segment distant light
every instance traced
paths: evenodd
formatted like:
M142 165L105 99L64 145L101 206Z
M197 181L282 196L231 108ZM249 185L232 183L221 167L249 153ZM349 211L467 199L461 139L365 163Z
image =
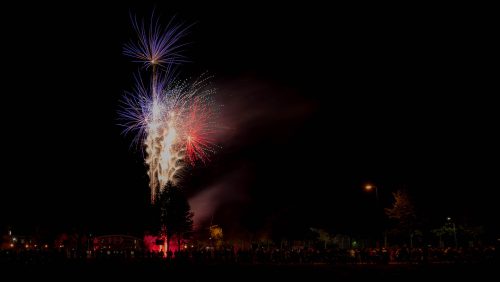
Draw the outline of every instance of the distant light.
M184 248L187 249L189 247L186 245L184 245Z
M43 246L46 248L48 248L48 245L46 244Z
M16 242L17 240L17 238L15 237L13 237L13 241Z
M27 244L24 246L27 248L29 248L29 245Z
M10 247L14 247L14 243L13 245L11 242Z
M450 221L451 219L451 217L447 217L447 220Z
M10 236L12 235L12 231L10 229L8 233L9 233L9 237Z
M369 184L367 184L366 186L365 184L365 189L369 191L373 189L373 186Z
M193 246L195 245L191 245L191 248L195 247ZM499 238L499 240L500 240L500 239Z

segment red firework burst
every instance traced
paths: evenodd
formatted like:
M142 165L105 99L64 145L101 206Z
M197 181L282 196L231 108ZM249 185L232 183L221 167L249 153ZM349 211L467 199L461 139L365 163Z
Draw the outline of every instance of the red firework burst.
M210 107L205 103L199 99L195 99L195 100L190 108L186 124L185 139L186 153L191 165L195 165L196 161L199 160L205 163L209 160L210 156L213 151L214 141L212 136L214 132L213 127L213 120L212 122L213 113Z

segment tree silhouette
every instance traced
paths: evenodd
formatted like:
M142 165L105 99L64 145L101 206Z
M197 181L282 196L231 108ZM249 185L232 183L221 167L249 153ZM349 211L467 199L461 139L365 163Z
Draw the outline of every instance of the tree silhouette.
M215 247L218 248L222 247L223 237L223 233L222 228L217 225L214 225L210 226L210 238L211 242L215 242Z
M410 240L410 245L412 248L413 242L413 237L415 234L415 229L414 231L416 215L414 206L408 194L405 190L399 190L393 194L394 198L394 205L390 208L385 208L385 214L391 219L395 219L398 223L398 227L399 231L406 232L409 234Z
M159 196L157 203L160 214L161 230L162 236L166 237L167 242L166 251L169 251L170 242L173 236L177 237L179 251L180 249L181 239L191 232L193 227L193 214L191 211L190 206L184 194L180 188L174 186L169 182Z
M444 236L453 236L454 232L455 232L452 225L448 222L439 228L437 228L430 231L439 238L439 247L444 247L443 235Z

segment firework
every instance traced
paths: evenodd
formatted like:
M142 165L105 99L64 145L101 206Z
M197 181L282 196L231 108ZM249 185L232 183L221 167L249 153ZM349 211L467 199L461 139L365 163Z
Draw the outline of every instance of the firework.
M212 120L214 113L208 102L195 98L187 118L185 129L185 145L187 157L192 165L194 165L198 159L204 162L209 160L210 153L213 153L213 141L212 136L214 132L214 128Z
M181 62L183 57L177 52L180 45L178 41L186 31L179 25L170 24L164 29L159 26L157 21L151 20L149 26L145 26L143 21L139 24L134 18L133 26L138 36L138 41L127 44L124 49L125 55L135 58L137 62L153 67L147 84L140 75L135 76L136 85L133 91L125 93L119 113L125 133L136 133L134 143L144 146L145 162L148 167L152 200L153 203L156 196L169 182L175 185L181 176L184 168L188 165L194 166L199 162L206 163L214 151L215 116L217 112L212 97L214 90L209 87L209 77L204 75L193 81L188 80L180 81L173 74L172 65Z
M147 25L143 20L139 22L136 17L131 18L133 28L137 35L137 38L124 45L123 52L125 55L134 59L133 61L141 63L147 67L156 65L163 66L175 64L179 64L186 61L186 58L181 54L182 48L186 44L182 44L178 41L184 37L189 26L180 25L176 25L171 21L166 27L162 27L159 23L159 19L155 19L154 14Z

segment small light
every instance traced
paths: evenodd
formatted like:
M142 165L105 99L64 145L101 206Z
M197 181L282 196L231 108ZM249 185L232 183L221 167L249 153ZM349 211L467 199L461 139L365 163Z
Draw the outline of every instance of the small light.
M11 242L10 247L14 247L14 243L13 245Z
M48 245L46 244L43 246L46 248L48 248Z
M29 248L29 245L27 244L24 246L27 248Z

